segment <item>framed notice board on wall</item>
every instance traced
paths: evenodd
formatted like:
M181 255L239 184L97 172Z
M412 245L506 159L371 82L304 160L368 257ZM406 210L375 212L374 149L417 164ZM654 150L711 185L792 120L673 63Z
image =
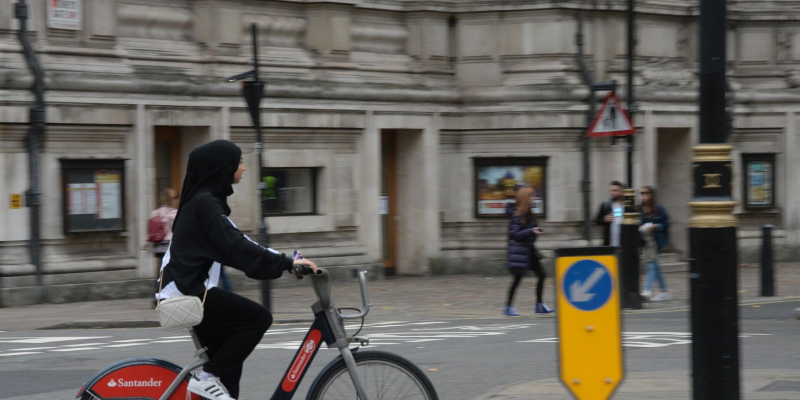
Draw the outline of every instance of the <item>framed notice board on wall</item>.
M479 218L489 217L506 218L506 205L516 203L516 191L523 186L531 187L534 191L531 206L531 211L540 217L546 217L547 204L546 200L547 182L547 157L504 157L502 158L473 158L475 190L475 216Z
M775 207L775 153L742 153L743 172L743 191L744 205L746 209L766 209Z
M60 159L62 175L62 204L64 233L104 232L125 231L125 159Z

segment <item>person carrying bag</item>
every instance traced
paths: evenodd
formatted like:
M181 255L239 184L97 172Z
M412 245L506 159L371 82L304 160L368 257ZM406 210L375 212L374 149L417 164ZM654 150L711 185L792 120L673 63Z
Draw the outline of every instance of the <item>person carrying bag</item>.
M538 279L536 292L537 296L536 313L550 313L555 312L543 302L543 291L546 275L541 261L543 257L535 246L536 237L543 234L543 230L539 228L537 218L531 210L531 204L533 193L533 189L529 187L520 188L517 193L515 210L507 208L507 212L511 218L509 225L508 268L514 277L508 293L508 299L503 315L515 317L520 315L512 305L515 292L523 277L529 275L531 270L535 273Z
M263 280L276 279L295 265L306 265L316 272L316 265L306 259L294 260L274 250L262 247L241 232L229 217L231 210L227 203L227 197L233 194L232 184L239 183L245 170L241 149L230 141L217 140L194 149L190 154L177 215L174 220L172 240L163 258L159 283L159 320L164 328L173 329L192 326L201 344L206 347L209 360L189 381L188 391L205 398L217 400L235 400L239 395L239 384L244 362L263 337L274 319L269 311L261 305L241 296L218 288L220 273L223 264L241 270L250 278Z

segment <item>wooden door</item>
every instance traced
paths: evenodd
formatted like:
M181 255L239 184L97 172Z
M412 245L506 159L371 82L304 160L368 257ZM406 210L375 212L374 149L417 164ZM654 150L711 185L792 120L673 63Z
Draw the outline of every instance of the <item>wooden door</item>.
M385 275L392 276L396 274L397 260L397 187L396 183L397 169L396 132L383 130L381 136L381 161L382 169L380 209L383 235L383 259L382 261L385 268Z
M156 127L155 132L155 144L154 148L155 168L155 203L157 207L161 205L160 196L162 191L166 188L173 188L180 194L182 184L181 173L180 138L180 127Z

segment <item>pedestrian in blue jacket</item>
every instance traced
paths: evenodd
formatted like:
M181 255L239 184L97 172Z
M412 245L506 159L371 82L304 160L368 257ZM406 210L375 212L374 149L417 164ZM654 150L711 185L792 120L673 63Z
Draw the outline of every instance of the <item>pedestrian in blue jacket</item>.
M517 194L515 210L507 207L507 213L511 218L509 225L508 268L514 277L509 292L504 314L508 316L520 316L512 304L516 290L523 277L529 275L532 270L538 278L537 289L537 303L535 309L535 313L549 313L554 312L543 301L543 288L546 275L534 245L537 236L544 233L537 225L537 219L531 208L533 189L529 187L520 188Z
M640 190L641 202L641 222L640 231L644 239L643 259L647 266L647 273L645 289L641 294L646 300L661 301L672 299L671 294L669 293L658 262L659 255L669 243L669 217L664 207L658 203L655 189L649 186L645 186ZM652 292L654 280L658 281L662 292L654 297Z

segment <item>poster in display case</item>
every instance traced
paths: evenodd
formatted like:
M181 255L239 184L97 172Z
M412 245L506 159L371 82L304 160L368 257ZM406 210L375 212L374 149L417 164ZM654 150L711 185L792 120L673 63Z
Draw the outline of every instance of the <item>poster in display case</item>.
M517 189L524 186L528 186L534 189L534 198L532 204L532 211L540 217L546 217L546 177L547 157L521 158L511 157L509 158L474 158L475 186L475 217L506 217L506 208L508 203L515 203L515 194Z
M744 192L743 196L746 209L756 209L773 208L775 205L775 179L774 175L775 153L742 153L744 185L743 186Z
M125 174L124 159L61 159L64 233L125 231Z

